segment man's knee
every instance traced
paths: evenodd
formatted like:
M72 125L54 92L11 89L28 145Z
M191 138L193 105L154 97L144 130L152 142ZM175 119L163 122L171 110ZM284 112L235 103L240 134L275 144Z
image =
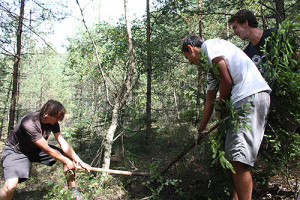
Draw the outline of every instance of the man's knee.
M7 191L12 191L12 193L15 189L18 183L18 178L10 178L12 179L8 179L5 183L4 187L6 190Z
M236 161L232 161L231 163L233 167L235 172L237 173L241 173L245 172L250 171L249 166L246 164Z
M10 179L9 179L6 181L4 186L3 189L5 189L6 192L13 192L15 189L18 183L18 180L20 179L16 178L12 178Z

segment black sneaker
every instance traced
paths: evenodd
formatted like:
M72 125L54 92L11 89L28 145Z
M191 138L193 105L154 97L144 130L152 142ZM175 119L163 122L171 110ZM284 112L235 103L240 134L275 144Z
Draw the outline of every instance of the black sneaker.
M79 191L78 191L76 187L72 187L71 190L72 196L73 194L73 199L76 200L82 200L82 197Z

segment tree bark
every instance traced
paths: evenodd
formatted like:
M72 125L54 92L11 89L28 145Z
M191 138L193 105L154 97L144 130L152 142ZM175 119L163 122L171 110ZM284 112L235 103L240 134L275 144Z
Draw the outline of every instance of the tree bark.
M107 132L105 139L104 146L103 144L104 149L103 160L102 168L107 169L111 168L110 167L111 153L113 142L114 135L118 124L119 112L119 108L120 110L119 104L115 104L112 115L112 121L108 131ZM103 173L102 175L103 177L107 176L107 173Z
M151 114L151 96L152 78L152 69L151 56L150 37L150 32L151 28L150 21L150 5L149 0L147 0L147 94L146 113L146 144L149 144L149 142L151 139L151 123L152 119Z
M260 3L260 8L261 14L262 18L261 16L262 19L263 29L266 29L266 21L263 11L262 7L263 7L262 3Z
M201 113L200 106L200 101L201 85L201 77L202 79L201 74L202 72L200 68L198 68L198 79L197 92L196 99L197 97L196 102L196 113L197 111L196 122L195 122L197 125L200 120L200 111ZM202 4L201 0L198 1L199 13L199 36L202 40L203 39L202 28L202 23L201 6L201 2Z
M43 108L42 107L43 103L43 91L44 77L44 72L45 58L45 52L43 52L43 56L44 58L42 63L42 67L41 82L40 94L39 109Z
M285 19L284 3L284 0L275 0L276 6L276 22L278 26L282 21L286 20Z
M19 21L17 31L17 51L14 57L13 77L13 82L12 95L10 111L9 121L8 132L9 135L12 130L13 130L15 117L16 105L17 96L18 92L17 92L19 76L19 71L21 55L21 47L22 49L21 41L22 31L24 15L25 0L21 0L21 3Z
M12 80L11 78L10 82L6 98L5 103L2 114L1 120L0 135L0 140L2 137L2 133L3 127L6 111L7 106L9 99L11 89L12 85Z
M226 7L226 12L225 16L226 20L226 28L227 40L230 41L230 33L229 28L230 30L229 26L228 11L228 7Z
M285 15L284 4L284 0L275 0L276 6L276 11L275 15L277 26L283 21L285 20Z
M199 15L199 24L198 22L199 28L199 35L201 39L203 39L202 36L203 35L202 32L202 16L201 12L202 2L201 0L198 1Z

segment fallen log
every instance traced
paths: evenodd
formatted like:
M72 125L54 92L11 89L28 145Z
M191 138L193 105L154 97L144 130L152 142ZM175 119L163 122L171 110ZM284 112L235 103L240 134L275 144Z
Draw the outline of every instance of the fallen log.
M184 148L181 153L174 158L166 167L162 169L160 174L162 175L164 174L177 162L192 149L196 146L195 141L194 139L188 143L190 144ZM210 129L209 130L206 134L208 134L215 130L219 125L218 123L215 125ZM199 144L203 142L204 138L200 138L199 140Z

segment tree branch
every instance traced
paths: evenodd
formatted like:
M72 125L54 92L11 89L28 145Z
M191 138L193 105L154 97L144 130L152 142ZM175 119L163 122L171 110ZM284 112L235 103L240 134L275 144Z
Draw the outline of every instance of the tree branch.
M80 5L78 0L76 0L76 2L80 10L82 18L82 21L92 43L94 48L97 60L98 66L102 76L104 83L106 91L106 99L109 105L113 107L113 104L110 102L109 97L109 92L106 79L103 71L102 68L99 56L97 49L97 47L93 38L86 24L85 18L84 17L83 10Z

